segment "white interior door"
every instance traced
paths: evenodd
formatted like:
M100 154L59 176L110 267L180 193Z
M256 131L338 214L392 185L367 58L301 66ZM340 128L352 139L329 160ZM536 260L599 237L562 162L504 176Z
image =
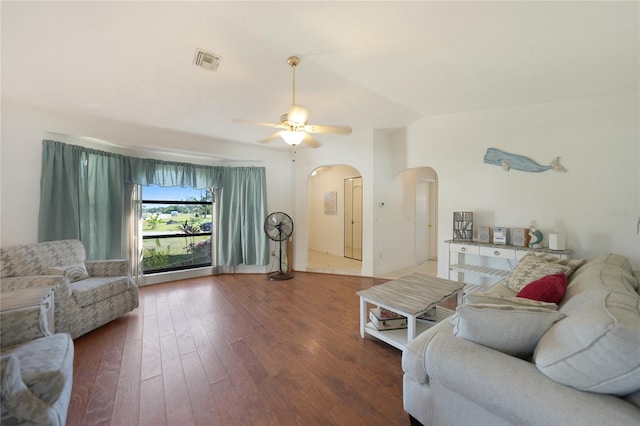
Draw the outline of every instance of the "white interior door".
M348 178L344 180L344 197L345 201L344 214L344 256L350 258L357 260L362 260L362 177Z
M416 263L421 263L431 258L430 251L431 232L432 226L430 216L430 206L431 182L422 180L418 180L416 187L416 197L415 204L416 208L415 217L415 259Z

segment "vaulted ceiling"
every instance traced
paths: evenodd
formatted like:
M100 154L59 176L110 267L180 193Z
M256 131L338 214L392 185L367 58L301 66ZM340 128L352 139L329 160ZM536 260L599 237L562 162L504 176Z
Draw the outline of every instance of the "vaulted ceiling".
M235 117L276 123L291 102L291 70L285 60L294 54L303 59L297 69L297 101L311 110L310 121L322 124L347 124L357 131L403 127L425 116L540 103L638 90L639 70L639 11L637 2L460 2L456 1L434 2L184 2L2 2L2 100L75 114L95 116L254 144L272 130L231 122ZM192 65L196 47L218 54L222 60L216 73Z

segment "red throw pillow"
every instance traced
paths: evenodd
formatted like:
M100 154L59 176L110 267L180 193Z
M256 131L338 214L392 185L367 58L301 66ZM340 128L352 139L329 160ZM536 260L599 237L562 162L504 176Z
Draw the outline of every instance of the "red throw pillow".
M567 276L563 273L545 276L528 284L517 293L516 297L520 297L545 302L554 303L558 304L562 299L566 290L567 282Z

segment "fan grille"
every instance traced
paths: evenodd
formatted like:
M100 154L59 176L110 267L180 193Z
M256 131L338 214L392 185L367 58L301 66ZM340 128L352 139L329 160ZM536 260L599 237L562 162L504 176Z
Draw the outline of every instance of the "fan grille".
M267 216L264 225L264 231L269 238L275 241L282 241L287 239L292 234L294 226L291 217L285 213L281 212L275 212Z

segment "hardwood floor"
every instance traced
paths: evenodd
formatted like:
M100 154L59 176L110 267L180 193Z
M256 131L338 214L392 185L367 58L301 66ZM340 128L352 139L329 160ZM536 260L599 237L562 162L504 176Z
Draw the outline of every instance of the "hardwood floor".
M74 381L67 425L181 425L201 424L234 425L409 425L409 419L402 407L402 383L401 352L370 337L360 339L357 291L385 281L380 279L296 272L292 281L269 281L265 275L226 275L185 280L140 288L140 309L75 340Z

